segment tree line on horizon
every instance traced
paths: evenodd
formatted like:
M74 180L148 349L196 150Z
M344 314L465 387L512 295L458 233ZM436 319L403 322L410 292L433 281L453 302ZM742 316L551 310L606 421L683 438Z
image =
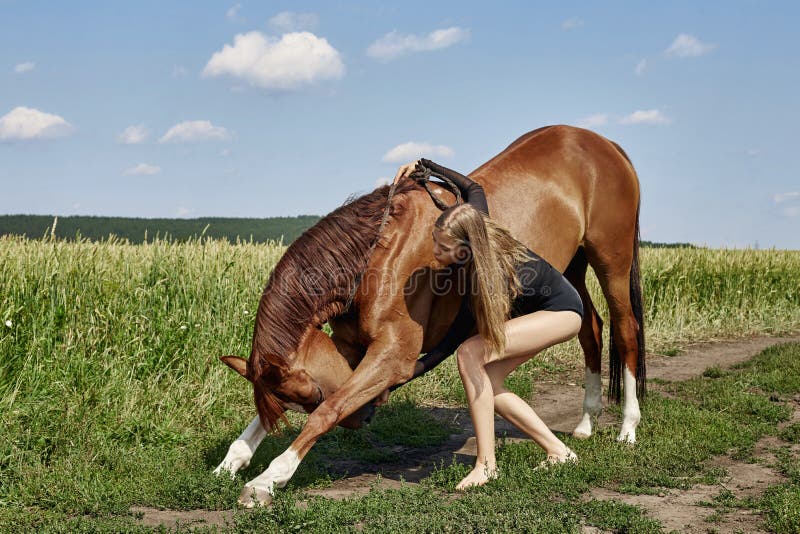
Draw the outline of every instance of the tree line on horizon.
M17 235L32 239L52 236L69 241L80 238L95 241L107 240L112 235L134 244L152 241L156 238L183 241L204 236L219 239L225 239L232 243L239 241L259 243L282 240L283 245L288 245L322 218L318 215L301 215L292 217L241 218L206 217L190 219L168 218L139 218L88 216L8 215L0 215L0 235ZM641 246L655 248L698 248L690 243L661 243L641 241Z
M282 240L282 244L289 244L320 219L318 215L302 215L293 217L241 218L208 217L189 219L109 217L97 216L59 216L33 215L0 215L0 235L17 235L35 239L53 235L59 239L72 240L79 238L95 241L107 240L112 235L135 244L161 239L170 239L181 241L201 237L226 239L233 244L238 240L257 243Z

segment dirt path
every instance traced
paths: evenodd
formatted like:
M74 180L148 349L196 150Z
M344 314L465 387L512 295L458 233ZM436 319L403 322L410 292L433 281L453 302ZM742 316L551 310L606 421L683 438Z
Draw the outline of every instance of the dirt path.
M706 522L705 518L713 513L713 509L695 505L699 501L709 501L724 489L729 489L738 497L760 494L764 489L781 481L781 475L762 464L747 464L734 462L725 456L713 461L728 470L729 477L722 487L697 485L686 491L674 491L656 496L626 495L602 488L591 490L589 498L612 499L643 507L651 516L660 520L667 531L672 530L706 532L710 527L722 532L757 532L761 517L737 510L713 524ZM416 484L430 473L433 467L441 461L449 463L454 455L459 462L473 463L476 450L470 419L466 408L428 408L433 416L463 430L460 434L454 434L443 444L435 448L398 447L395 452L404 459L400 463L366 464L359 462L336 462L331 467L332 474L343 475L328 488L308 490L307 494L339 499L366 494L373 488L396 488L404 484ZM701 375L708 367L727 368L752 357L771 345L787 342L800 342L800 335L783 337L757 337L731 341L693 344L676 356L648 354L648 377L671 381L679 381ZM579 384L536 384L534 408L555 433L570 433L580 419L584 388ZM183 512L139 507L131 510L141 516L141 524L149 526L204 525L224 526L232 520L232 512L199 510ZM527 439L515 428L498 417L496 421L496 434L512 442ZM616 418L606 410L599 420L598 425L620 425ZM760 451L767 457L771 438L765 438L756 446L756 454ZM800 417L800 410L796 410L794 419ZM588 528L586 532L600 532Z

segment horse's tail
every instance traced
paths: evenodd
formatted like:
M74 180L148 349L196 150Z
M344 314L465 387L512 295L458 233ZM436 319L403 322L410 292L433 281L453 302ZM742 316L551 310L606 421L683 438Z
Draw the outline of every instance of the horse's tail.
M632 311L637 324L637 351L636 382L637 397L642 400L646 394L646 373L645 350L644 319L644 313L640 274L639 255L640 232L639 217L639 211L640 205L637 205L636 219L633 246L633 256L630 273L630 299ZM614 326L612 321L610 327L610 364L609 397L617 403L621 401L621 360L620 353L614 340Z

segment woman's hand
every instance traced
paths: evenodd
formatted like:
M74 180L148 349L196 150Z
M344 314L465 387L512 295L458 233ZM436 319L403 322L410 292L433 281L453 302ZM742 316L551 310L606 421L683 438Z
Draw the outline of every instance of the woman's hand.
M411 175L416 169L420 161L421 160L416 160L416 161L403 165L399 168L395 177L393 181L396 185L401 179Z

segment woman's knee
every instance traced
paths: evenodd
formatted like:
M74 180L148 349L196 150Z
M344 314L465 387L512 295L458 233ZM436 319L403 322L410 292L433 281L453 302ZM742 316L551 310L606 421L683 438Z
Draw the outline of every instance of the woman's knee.
M484 361L484 343L480 338L474 337L464 342L459 348L457 352L457 359L460 371L461 370L473 368L477 365L483 365Z

